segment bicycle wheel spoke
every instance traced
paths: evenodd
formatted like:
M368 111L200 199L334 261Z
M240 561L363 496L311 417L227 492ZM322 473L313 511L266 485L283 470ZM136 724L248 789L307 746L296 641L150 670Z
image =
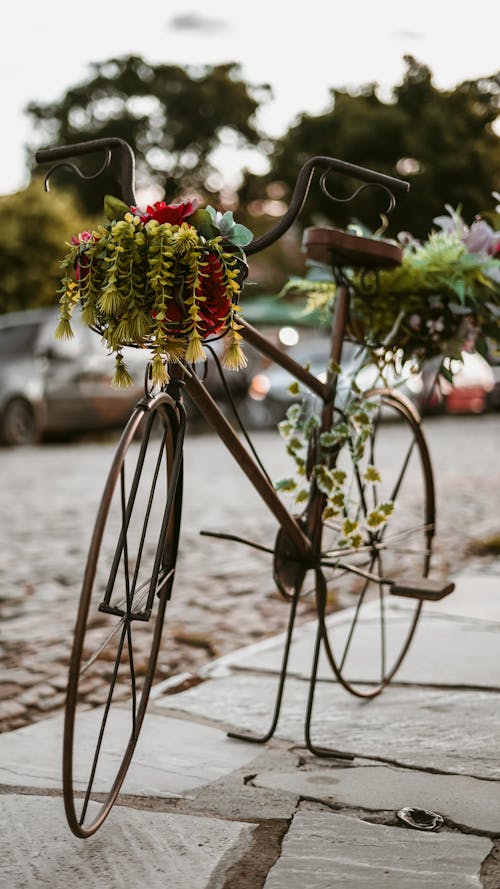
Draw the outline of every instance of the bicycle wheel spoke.
M383 683L386 673L386 604L384 592L384 584L380 582L379 587L380 624L380 682ZM378 563L380 576L384 577L382 557L379 549L376 559Z
M94 782L103 740L111 706L112 699L114 692L125 636L128 629L124 626L118 648L118 651L112 678L109 689L104 711L99 730L98 738L92 764L90 776L80 817L80 826L84 822Z
M370 581L365 580L362 592L355 607L354 615L339 665L339 669L342 670L344 666L354 634L361 610L365 595Z
M124 614L109 633L102 641L89 660L87 660L80 670L80 675L83 675L95 662L110 643L122 627L128 615ZM140 609L142 604L147 601L149 594L152 578L148 578L137 589L133 603L135 607ZM158 576L156 585L159 589L173 574L173 569L170 570L162 569ZM125 608L127 599L123 599L116 604L117 609ZM141 592L141 596L137 596L137 592Z
M136 734L137 702L137 695L136 676L134 662L134 656L131 629L131 623L129 619L126 623L127 631L127 641L128 661L130 670L131 692L132 733L132 737L135 738Z
M142 529L137 555L132 587L135 590L145 542L147 530L150 518L159 475L165 450L166 438L166 434L164 433L155 466L151 488Z
M413 438L409 446L407 453L405 457L397 480L392 490L391 495L389 499L394 501L396 499L402 483L415 445L415 438Z
M128 523L127 518L127 507L125 489L125 470L123 466L120 473L120 487L121 501L122 523L121 540L122 538L122 552L124 572L126 597L127 611L130 614L132 605L131 600L131 596L129 572L128 553L127 530Z

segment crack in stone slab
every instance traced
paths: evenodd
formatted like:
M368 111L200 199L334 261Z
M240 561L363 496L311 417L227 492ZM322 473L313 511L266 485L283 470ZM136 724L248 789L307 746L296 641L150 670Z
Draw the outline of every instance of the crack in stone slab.
M483 861L481 865L480 876L483 889L499 889L500 885L500 841L494 844L493 848Z
M291 820L262 821L254 832L251 844L245 854L226 872L226 879L221 889L263 889L269 873L281 855L282 844L291 824ZM206 889L212 889L211 885Z

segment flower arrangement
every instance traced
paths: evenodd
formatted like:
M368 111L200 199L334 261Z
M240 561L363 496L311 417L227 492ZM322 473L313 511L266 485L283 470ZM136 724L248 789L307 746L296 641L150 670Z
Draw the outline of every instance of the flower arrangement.
M142 212L111 196L106 196L104 206L107 223L73 237L62 263L64 271L60 302L60 319L56 332L58 338L72 337L71 318L76 305L80 306L84 323L102 334L103 340L116 357L114 385L124 387L132 382L123 358L123 346L131 345L152 350L152 381L158 385L168 381L168 363L183 361L191 363L207 360L203 343L208 337L228 334L228 343L223 362L226 369L238 369L247 363L242 351L238 320L238 298L247 268L243 249L252 239L252 232L243 225L235 223L232 212L221 213L210 206L201 209L198 198L169 205L159 201Z
M420 242L404 231L397 238L403 249L403 263L394 269L372 272L345 269L345 274L353 289L347 335L354 341L365 344L374 352L378 350L383 359L398 352L402 361L413 359L420 366L426 361L437 356L444 358L459 358L465 337L474 335L478 351L485 353L487 337L500 343L500 231L494 229L484 218L476 217L470 228L464 221L460 211L447 206L448 215L433 219L435 227L424 242ZM323 268L313 267L305 279L292 279L281 293L300 292L308 296L310 308L321 309L330 314L335 300L336 284ZM498 211L493 216L495 222L500 222Z
M459 358L465 337L473 331L479 351L487 337L500 344L500 238L498 210L492 217L495 228L484 219L476 218L469 228L458 211L447 206L448 215L433 220L436 227L422 244L406 232L398 235L404 251L402 265L392 270L371 273L345 268L344 273L353 290L348 321L348 336L368 349L360 352L359 368L375 359L382 377L388 364L401 364L410 359L419 366L432 357ZM295 474L276 482L276 490L290 493L296 505L308 501L312 484L324 495L322 519L335 533L339 554L356 551L374 539L391 520L396 504L377 495L377 506L361 517L356 496L352 498L349 486L353 482L339 464L338 455L345 448L358 472L358 483L377 487L382 480L378 468L366 461L366 445L372 435L374 418L379 406L360 391L353 376L343 405L329 430L320 432L319 418L311 413L310 399L304 396L301 401L290 406L278 429L295 464ZM304 313L319 309L330 323L337 287L330 268L318 263L311 263L306 278L292 279L281 292L305 294L309 298ZM452 380L449 362L440 366L443 375ZM299 387L293 383L289 392L299 395ZM314 465L308 465L308 456L314 452ZM330 369L339 375L341 369L335 366Z

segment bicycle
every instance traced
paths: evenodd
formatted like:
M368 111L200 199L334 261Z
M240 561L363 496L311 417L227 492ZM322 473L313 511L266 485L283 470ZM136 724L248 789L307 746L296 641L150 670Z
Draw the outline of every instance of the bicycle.
M192 367L182 362L172 365L170 381L155 391L146 378L145 395L138 401L122 433L105 486L93 530L76 621L68 680L63 749L63 794L68 825L77 837L89 837L102 825L117 798L137 744L155 674L166 608L172 593L181 522L184 436L186 425L184 390L226 447L279 525L274 545L266 548L231 533L211 536L264 549L273 556L273 576L278 590L291 605L273 718L269 729L261 738L233 732L229 736L264 743L272 737L278 722L299 598L311 582L318 619L305 720L306 746L316 755L353 759L352 753L315 746L312 737L312 713L321 647L338 682L349 692L365 699L377 696L395 676L411 644L425 599L439 599L453 590L453 584L428 579L435 528L435 502L431 460L415 405L396 390L381 386L361 395L350 385L360 410L369 402L372 415L361 452L350 436L325 444L324 435L346 420L349 403L340 391L342 357L351 290L342 268L353 265L365 269L391 268L402 260L398 245L325 227L305 229L304 246L311 259L330 264L339 285L331 327L330 358L322 380L300 365L242 318L242 338L261 354L287 371L319 404L318 422L310 424L302 470L309 490L301 508L287 505L273 484L237 413L236 430L219 408ZM326 178L333 171L383 190L394 204L394 192L407 192L407 182L333 158L311 157L299 173L288 211L272 229L245 248L248 256L272 244L288 230L302 209L315 173L322 170L320 184L327 195ZM314 470L320 455L326 468L347 480L349 509L364 520L384 502L396 503L390 523L363 531L363 540L355 546L341 539L338 524L325 516L327 497ZM37 163L56 162L46 175L46 182L60 162L82 175L71 159L104 150L108 164L113 150L119 150L121 195L129 206L134 204L134 156L126 141L112 138L37 151ZM392 427L405 442L383 498L373 475L385 434ZM332 624L327 616L330 591L352 581L357 585L350 593L355 605L341 613L346 619ZM373 675L358 675L356 648L366 649L366 633L376 620L379 626L378 652L373 651ZM101 708L78 710L86 690L104 679L110 684ZM78 757L88 741L90 715L97 717L87 764ZM406 605L395 615L387 611L389 596L403 596ZM102 784L110 757L115 769L107 785ZM348 519L345 502L339 514ZM105 745L112 736L112 751Z

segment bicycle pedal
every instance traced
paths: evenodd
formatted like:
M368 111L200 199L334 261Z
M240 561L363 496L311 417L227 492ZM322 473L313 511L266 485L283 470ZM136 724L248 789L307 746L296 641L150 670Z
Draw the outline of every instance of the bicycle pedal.
M392 584L390 592L393 595L432 601L438 601L453 592L455 588L455 584L449 581L445 582L438 580L433 580L425 578L410 578Z

